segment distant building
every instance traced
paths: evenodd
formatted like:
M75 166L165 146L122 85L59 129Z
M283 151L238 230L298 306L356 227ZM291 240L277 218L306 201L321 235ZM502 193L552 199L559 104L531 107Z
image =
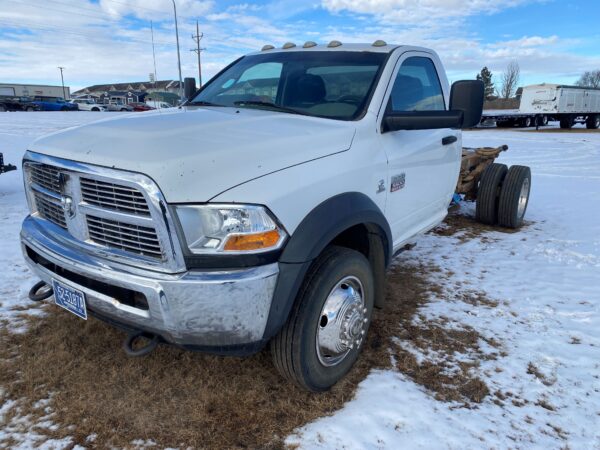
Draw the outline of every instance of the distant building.
M73 97L83 97L94 98L100 103L106 103L115 101L125 103L138 102L142 102L151 97L175 105L179 100L179 81L173 80L162 80L153 82L148 81L142 82L119 83L95 85L84 88L73 93Z
M15 97L42 97L65 98L67 101L70 97L70 88L65 85L63 93L63 86L46 85L18 84L0 83L0 96Z

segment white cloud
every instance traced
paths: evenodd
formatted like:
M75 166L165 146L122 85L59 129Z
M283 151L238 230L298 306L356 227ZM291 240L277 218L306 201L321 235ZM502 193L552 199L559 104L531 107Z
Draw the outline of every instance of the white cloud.
M533 0L506 0L500 1L478 0L322 0L322 6L332 12L339 12L346 11L354 13L376 15L381 22L420 26L437 24L442 25L450 20L462 18L478 14L490 14L506 8L517 6L524 3L529 3Z
M494 42L484 42L467 26L455 26L456 21L466 21L471 15L492 13L500 7L511 7L527 0L496 2L445 0L323 0L323 7L332 14L343 13L328 26L326 20L317 23L294 19L296 14L308 11L315 6L309 3L274 0L262 5L244 3L223 5L216 1L176 0L178 8L183 76L197 74L196 56L188 50L194 46L191 36L195 31L195 19L200 19L200 30L204 32L202 60L205 80L234 59L267 44L281 45L288 40L299 43L309 40L324 42L339 38L342 42L371 42L380 38L392 43L421 45L435 49L442 57L452 78L472 76L486 64L495 73L501 72L509 61L516 60L520 63L524 80L531 77L540 82L575 77L583 71L600 67L600 57L579 56L574 50L584 43L562 39L553 26L551 35L504 36ZM158 78L175 80L178 76L171 0L102 0L98 3L88 0L0 0L0 81L59 83L58 65L66 66L65 79L73 88L98 83L145 80L153 69L149 20L154 21ZM426 14L427 21L418 22Z

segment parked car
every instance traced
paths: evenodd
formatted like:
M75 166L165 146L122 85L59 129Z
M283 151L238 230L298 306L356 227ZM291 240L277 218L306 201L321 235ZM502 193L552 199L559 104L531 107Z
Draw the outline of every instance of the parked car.
M134 108L128 104L127 104L120 102L110 102L103 105L106 106L108 111L112 111L112 112L116 111L125 112L130 112L134 111Z
M0 112L9 111L37 111L40 109L39 106L32 104L27 98L7 97L0 97Z
M70 102L78 106L79 110L99 112L108 110L105 105L97 104L94 100L81 98L83 99L72 99Z
M145 103L139 102L133 102L128 105L132 106L134 111L147 111L157 109Z
M78 110L78 105L73 103L69 103L60 97L34 97L30 104L38 106L41 111L74 111Z
M150 100L145 102L147 106L148 105L155 109L160 109L173 108L174 106L166 102L162 101L154 101Z
M386 269L396 254L443 220L456 188L461 164L461 129L480 122L483 100L483 84L479 81L457 81L451 90L442 64L434 50L376 42L372 44L342 44L336 41L321 47L313 43L276 49L271 46L240 58L203 86L184 106L163 112L84 125L38 139L24 156L24 176L31 213L23 222L21 237L25 260L42 281L33 287L29 297L38 301L54 294L54 303L83 318L93 315L130 330L123 347L132 357L148 353L161 341L185 348L234 355L252 354L269 344L275 365L281 374L309 391L325 391L349 372L364 344L374 306L383 306ZM520 196L524 189L515 182L510 191Z

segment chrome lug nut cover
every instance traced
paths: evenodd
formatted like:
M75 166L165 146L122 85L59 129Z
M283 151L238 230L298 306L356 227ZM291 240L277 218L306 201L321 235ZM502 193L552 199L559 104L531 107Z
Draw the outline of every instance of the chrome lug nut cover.
M355 348L360 347L365 333L368 320L366 316L368 310L365 306L363 286L359 279L353 276L348 276L339 281L332 290L325 301L321 312L316 335L316 348L319 361L326 366L333 366L338 364Z

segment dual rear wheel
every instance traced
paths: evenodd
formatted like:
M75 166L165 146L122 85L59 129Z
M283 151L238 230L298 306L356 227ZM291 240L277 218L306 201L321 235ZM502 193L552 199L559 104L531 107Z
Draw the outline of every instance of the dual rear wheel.
M476 217L478 221L490 225L498 225L509 228L519 228L523 223L524 216L528 205L531 187L531 169L526 166L514 165L509 168L503 164L493 163L485 169L481 177L476 204Z

